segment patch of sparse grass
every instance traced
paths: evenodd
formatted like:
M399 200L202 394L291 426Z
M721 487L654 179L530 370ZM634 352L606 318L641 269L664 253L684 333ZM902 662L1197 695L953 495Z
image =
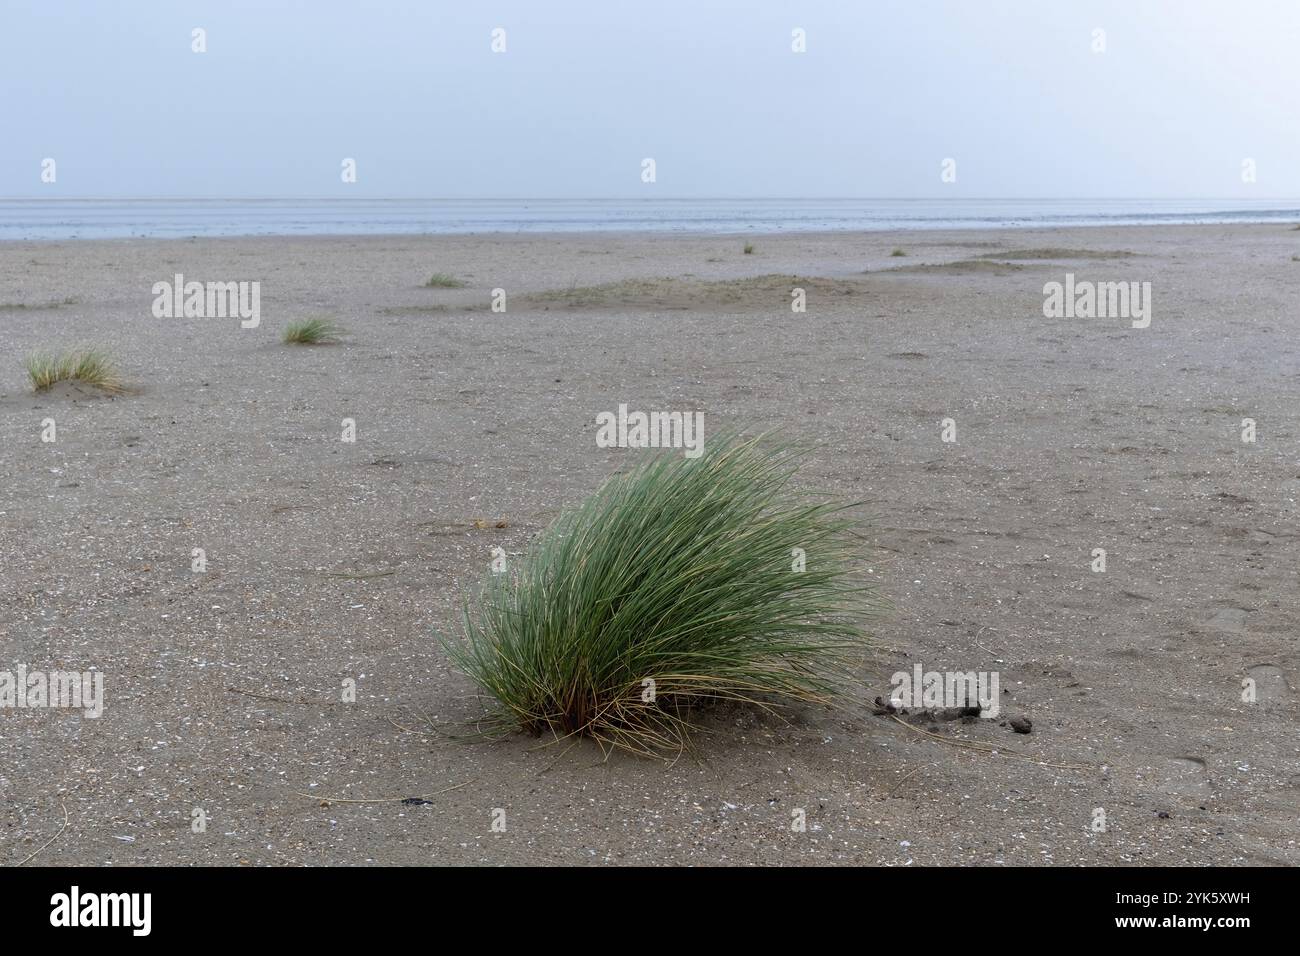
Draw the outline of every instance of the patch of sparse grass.
M452 309L446 304L430 304L428 305L406 306L392 306L379 309L380 314L397 316L406 315L429 315L448 312Z
M1017 249L985 253L977 257L982 259L1015 260L1065 260L1076 259L1099 260L1135 257L1135 253L1124 250L1071 249L1058 247Z
M896 274L939 274L956 275L987 274L1002 275L1024 270L1026 266L1013 262L978 258L939 263L920 263L892 268L884 271Z
M743 253L747 255L752 254L754 250L754 247L752 243L746 242L743 247Z
M769 708L782 702L832 702L868 646L860 626L878 602L850 570L861 549L846 505L796 492L790 487L799 451L793 445L724 436L711 438L703 455L690 460L680 452L647 453L630 471L607 480L585 503L563 514L510 570L489 576L478 598L465 609L463 637L442 640L453 662L495 699L482 725L486 732L522 731L594 738L601 746L649 755L679 752L688 744L693 710L710 702L739 701Z
M1291 261L1296 262L1300 262L1300 255L1294 254L1293 254L1291 258Z
M114 393L122 391L124 386L113 362L104 351L94 348L89 348L59 353L36 352L28 356L24 364L34 391L44 391L63 381L77 382Z
M67 297L62 300L42 303L23 303L19 302L5 303L0 303L0 311L26 311L49 310L77 304L78 300L73 297Z
M691 310L701 308L759 305L784 300L788 305L791 288L796 286L830 295L854 295L864 291L863 285L838 279L774 274L739 279L706 281L695 278L675 277L631 279L595 286L578 286L520 295L513 303L523 307L541 307L588 308L592 307L664 310Z
M292 322L286 327L282 340L285 344L294 344L311 345L336 343L344 330L328 318L309 318L303 320Z
M545 305L586 306L651 300L655 296L660 295L676 280L665 278L661 279L629 279L592 286L578 286L575 278L568 287L530 294L525 300Z
M434 273L424 285L427 288L463 288L467 285L464 281L445 273Z
M907 255L907 254L903 249L899 248L894 248L890 254L891 257L903 257Z

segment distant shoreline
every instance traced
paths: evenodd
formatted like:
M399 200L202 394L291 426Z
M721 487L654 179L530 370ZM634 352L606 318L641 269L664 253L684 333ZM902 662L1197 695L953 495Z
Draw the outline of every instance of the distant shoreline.
M341 198L324 200L0 199L0 240L73 240L131 238L255 237L600 234L710 236L1054 228L1096 226L1300 223L1300 200L913 200L728 199L530 200L379 200Z
M67 243L86 244L177 243L205 240L228 242L337 242L423 240L581 240L618 242L726 239L823 239L834 236L844 240L926 240L929 244L952 245L941 240L948 234L986 235L1050 233L1076 230L1198 230L1214 228L1239 229L1300 227L1300 211L1294 219L1238 221L1083 223L1065 226L1044 224L965 226L939 226L866 229L817 229L774 231L740 230L644 230L622 229L443 232L349 233L234 233L178 235L85 236L50 238L0 238L0 248L30 245L39 247Z

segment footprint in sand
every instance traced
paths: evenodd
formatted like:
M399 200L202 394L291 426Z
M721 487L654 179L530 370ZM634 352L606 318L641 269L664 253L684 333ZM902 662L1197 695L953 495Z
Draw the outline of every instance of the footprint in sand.
M1246 669L1246 676L1254 681L1255 687L1256 702L1262 703L1271 702L1279 702L1288 698L1290 690L1285 674L1281 668L1272 664L1257 664Z
M1206 765L1203 759L1195 757L1182 757L1178 758L1168 758L1162 763L1163 778L1161 784L1161 790L1166 793L1200 798L1211 795L1211 788L1206 772Z

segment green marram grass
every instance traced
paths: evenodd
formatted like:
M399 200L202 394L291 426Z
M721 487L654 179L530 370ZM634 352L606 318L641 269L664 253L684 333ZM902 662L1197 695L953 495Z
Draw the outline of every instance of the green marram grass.
M336 343L343 330L331 320L324 318L310 318L290 323L286 328L283 337L284 344L303 344L308 345Z
M849 505L796 492L791 484L800 448L767 438L714 437L701 457L688 459L679 451L648 455L627 474L617 475L545 531L513 569L489 576L479 596L465 609L463 637L443 641L454 664L480 685L493 700L481 728L490 734L515 728L539 734L592 737L603 746L652 755L679 752L689 744L692 711L713 701L742 701L770 708L784 702L833 702L868 649L861 625L878 604L871 589L858 582L854 567L861 551L857 522L848 515Z
M114 363L105 351L95 348L86 348L57 353L37 352L28 356L25 361L25 368L33 389L38 392L46 390L63 381L77 382L114 393L122 391L124 386Z
M424 285L428 288L462 288L467 285L464 281L446 273L434 273Z

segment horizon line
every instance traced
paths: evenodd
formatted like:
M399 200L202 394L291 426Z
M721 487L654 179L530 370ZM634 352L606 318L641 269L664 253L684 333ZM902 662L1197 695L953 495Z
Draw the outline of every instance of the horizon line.
M727 201L800 202L868 201L917 202L949 201L964 202L1026 202L1047 201L1070 202L1155 201L1164 202L1300 202L1300 196L1273 196L1251 197L1227 196L1210 197L1164 196L972 196L949 197L929 196L668 196L660 197L607 196L591 197L569 196L376 196L350 197L315 195L213 196L166 195L148 196L127 195L117 196L88 195L84 196L0 196L0 202L120 202L124 201L155 202L178 201L211 202L335 201L340 202L583 202Z

